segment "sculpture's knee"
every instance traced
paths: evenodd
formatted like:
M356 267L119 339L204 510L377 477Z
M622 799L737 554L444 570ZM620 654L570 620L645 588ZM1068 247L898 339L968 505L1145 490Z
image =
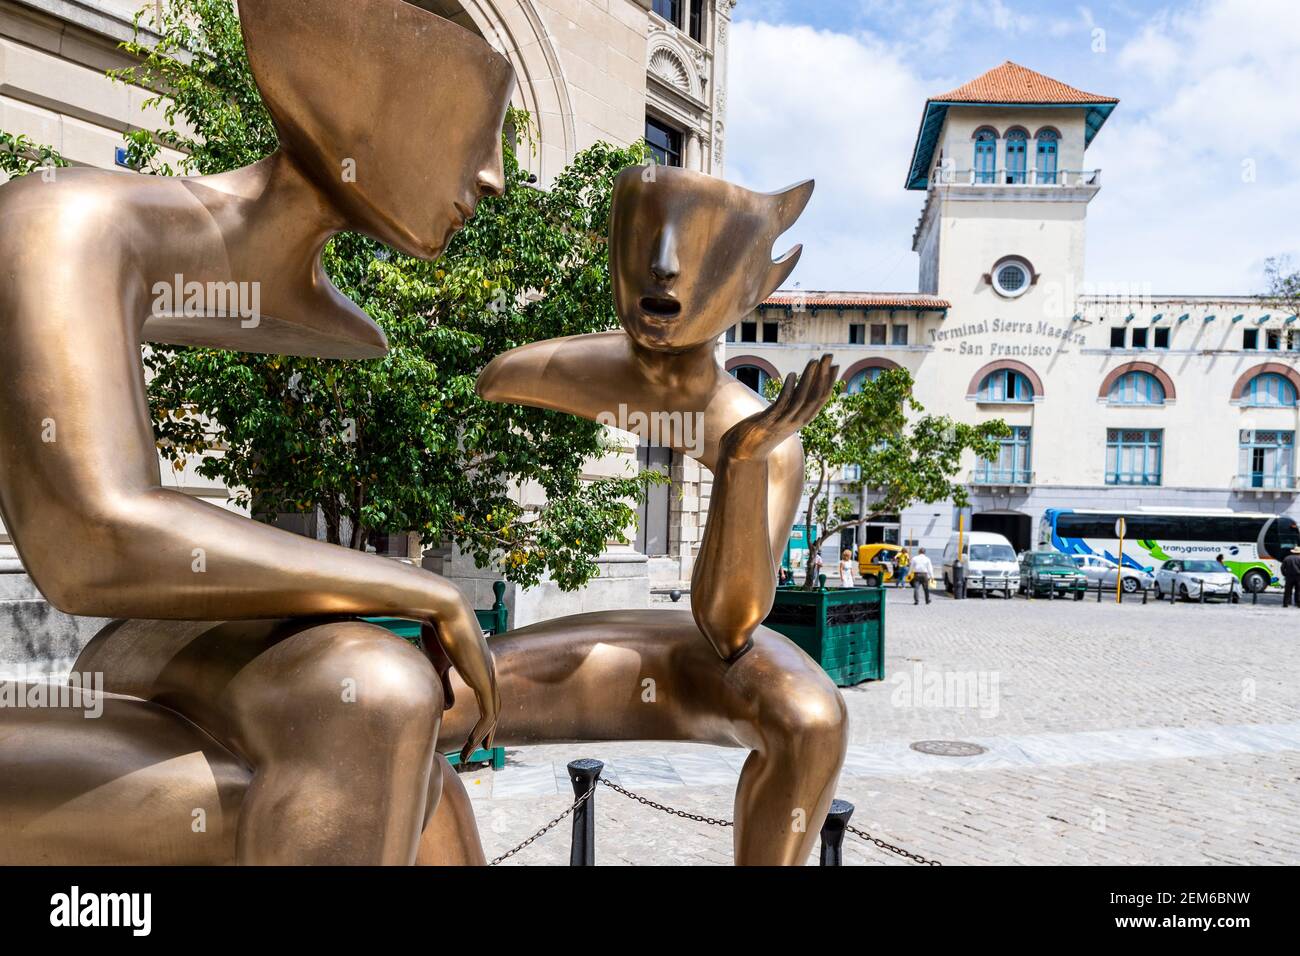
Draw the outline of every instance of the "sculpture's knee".
M772 718L772 730L780 735L780 748L798 756L815 755L832 760L837 769L842 762L848 741L848 713L842 694L823 673L811 673L783 688L782 701Z
M360 622L337 622L304 629L276 645L239 676L241 708L248 718L242 721L256 751L271 759L290 753L310 759L325 757L389 763L397 759L407 759L432 749L443 707L442 686L433 667L418 649L381 628Z

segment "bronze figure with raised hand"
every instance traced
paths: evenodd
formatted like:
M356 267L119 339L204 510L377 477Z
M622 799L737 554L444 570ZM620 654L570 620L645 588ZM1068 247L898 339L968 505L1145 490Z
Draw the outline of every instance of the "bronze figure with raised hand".
M353 229L417 257L436 258L483 197L503 190L501 129L515 80L508 62L470 32L401 0L240 0L248 58L281 140L274 155L246 169L207 178L156 178L82 169L26 178L0 188L0 312L8 345L0 356L0 509L28 572L51 603L70 614L123 618L92 641L76 668L104 673L108 690L140 700L112 699L93 728L78 713L7 711L0 741L0 858L52 861L410 862L448 773L433 751L452 664L467 688L466 752L490 738L500 706L491 656L469 603L452 584L421 569L299 537L162 487L141 366L140 344L154 342L335 358L381 357L388 347L381 328L329 284L319 260L331 235ZM346 618L386 614L422 622L433 663L384 630ZM222 306L161 296L173 286L221 292ZM172 756L217 753L205 733L229 751L192 768ZM199 837L190 813L206 806L210 823ZM179 712L203 732L169 719ZM154 799L137 799L146 782Z
M810 182L773 195L756 193L702 174L658 166L626 169L616 181L610 233L611 272L622 330L525 345L496 358L480 376L479 393L490 400L564 411L602 422L622 406L628 423L671 435L664 443L698 459L715 474L707 529L692 580L692 611L633 610L590 613L539 623L492 640L504 700L497 740L514 744L614 740L699 741L751 749L736 794L735 858L738 863L797 864L806 861L833 795L847 742L847 716L839 691L815 662L784 637L760 625L772 606L778 565L802 494L805 462L797 433L827 401L837 374L828 357L815 362L771 406L717 363L716 339L784 281L798 262L799 248L772 262L772 246L800 215L813 190ZM458 859L473 859L464 818L431 821L426 846L463 846ZM445 718L444 735L456 735L473 716L455 707ZM699 416L703 429L682 428L686 416Z

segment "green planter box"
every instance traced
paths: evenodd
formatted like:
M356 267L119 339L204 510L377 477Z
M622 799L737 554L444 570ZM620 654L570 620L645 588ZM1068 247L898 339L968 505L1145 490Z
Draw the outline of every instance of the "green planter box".
M504 602L505 582L498 581L493 584L495 599L493 607L488 610L475 610L479 626L492 637L508 630L508 610ZM368 622L382 626L394 634L414 643L420 638L421 625L415 622L391 618L366 618ZM490 751L481 748L470 755L470 763L490 762L495 771L504 768L506 755L504 747L493 747ZM461 762L458 751L446 755L450 764L455 767Z
M823 587L810 592L793 587L777 589L774 605L764 624L786 636L818 662L838 686L850 686L869 680L881 680L884 676L885 591L879 587L864 587L828 589Z

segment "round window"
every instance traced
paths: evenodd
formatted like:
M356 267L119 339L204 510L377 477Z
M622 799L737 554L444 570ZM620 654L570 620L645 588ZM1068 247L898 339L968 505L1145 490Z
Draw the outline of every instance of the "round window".
M1003 260L996 265L992 274L994 288L1000 295L1010 298L1018 297L1027 291L1030 285L1031 277L1029 270L1025 263L1018 260Z

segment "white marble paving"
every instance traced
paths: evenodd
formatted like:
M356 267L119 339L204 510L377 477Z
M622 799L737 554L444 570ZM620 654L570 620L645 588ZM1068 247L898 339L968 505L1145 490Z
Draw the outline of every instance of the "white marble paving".
M991 771L1300 751L1300 723L1225 726L1132 728L1110 730L962 738L988 748L986 753L972 757L948 757L923 754L910 749L910 741L897 740L848 747L843 778L913 778L938 773ZM739 749L698 746L685 753L619 755L608 761L603 777L634 791L695 787L734 786L748 753ZM564 762L531 762L524 752L511 752L505 770L475 776L470 792L475 798L506 799L571 793ZM585 751L599 758L600 745L590 745Z

